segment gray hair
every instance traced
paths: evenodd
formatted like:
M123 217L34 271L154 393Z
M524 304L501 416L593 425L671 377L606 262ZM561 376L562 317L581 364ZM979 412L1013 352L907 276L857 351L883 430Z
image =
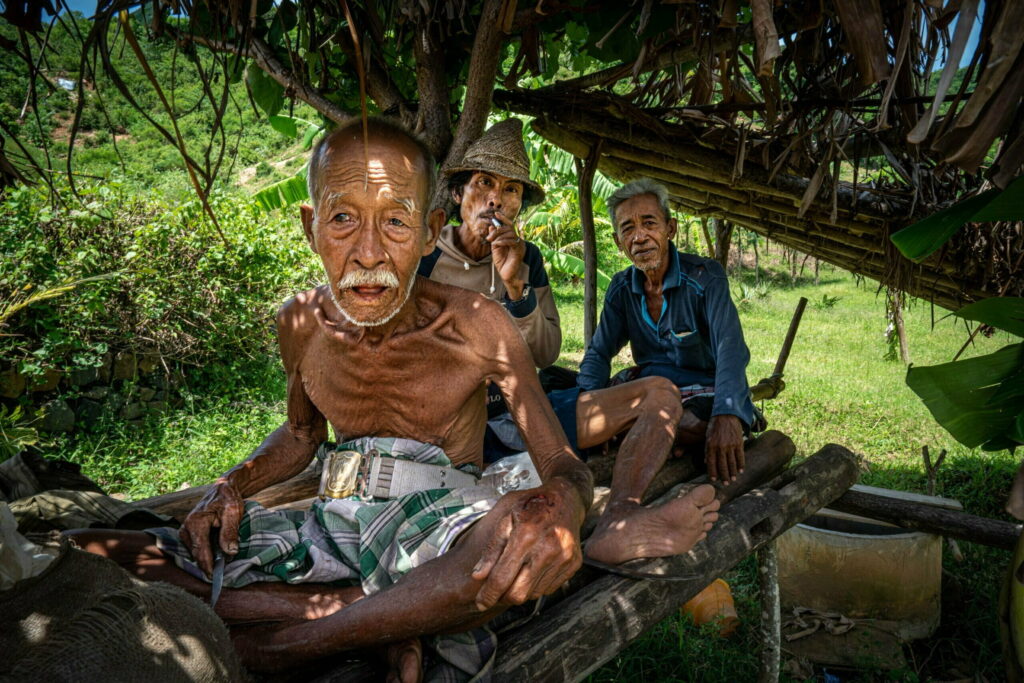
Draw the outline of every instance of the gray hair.
M666 221L670 219L671 215L668 200L668 190L664 185L652 179L644 177L627 183L612 194L606 201L613 228L617 233L616 211L620 204L639 195L648 194L654 195L657 200Z
M372 134L381 135L385 140L397 136L406 138L419 150L427 170L427 181L425 209L423 213L424 221L435 190L438 172L435 158L426 145L420 138L398 122L382 117L369 117L367 121L368 131ZM362 119L354 117L352 120L322 136L313 147L307 169L307 189L310 201L315 213L322 198L323 188L320 177L326 165L326 152L334 142L354 128L358 129L361 138Z

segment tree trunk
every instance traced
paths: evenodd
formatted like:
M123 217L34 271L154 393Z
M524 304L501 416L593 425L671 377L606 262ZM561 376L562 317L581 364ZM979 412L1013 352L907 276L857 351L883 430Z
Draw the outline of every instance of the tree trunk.
M761 280L759 261L759 252L758 248L759 236L755 233L753 233L753 246L755 266L755 280L757 284L760 284Z
M708 220L702 216L700 220L702 231L709 257L711 258L715 258L715 252L712 239L708 227Z
M715 243L714 258L722 265L724 269L728 269L728 260L733 230L733 224L729 221L717 217L713 222L715 229Z

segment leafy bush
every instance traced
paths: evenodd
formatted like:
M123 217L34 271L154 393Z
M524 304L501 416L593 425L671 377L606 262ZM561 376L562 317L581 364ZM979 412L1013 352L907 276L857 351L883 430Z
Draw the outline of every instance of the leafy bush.
M214 192L210 199L227 243L220 238L194 197L178 203L141 196L128 186L112 182L81 189L80 200L63 189L57 209L35 188L21 188L10 192L0 209L0 303L13 301L16 295L106 274L108 278L84 283L59 298L40 301L9 319L0 338L0 360L17 363L23 371L36 375L48 368L96 367L110 348L129 348L154 352L170 359L193 364L258 357L274 345L272 313L288 295L308 286L318 271L295 220L271 217L259 211L248 198Z

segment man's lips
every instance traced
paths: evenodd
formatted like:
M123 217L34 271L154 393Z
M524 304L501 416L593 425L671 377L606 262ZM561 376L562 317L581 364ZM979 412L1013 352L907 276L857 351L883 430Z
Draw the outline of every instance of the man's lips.
M656 252L656 249L652 247L648 248L637 249L632 252L633 257L640 257L648 255Z
M388 287L381 285L369 286L371 285L362 285L360 286L352 287L350 291L351 291L357 296L364 299L373 299L378 297L385 293Z

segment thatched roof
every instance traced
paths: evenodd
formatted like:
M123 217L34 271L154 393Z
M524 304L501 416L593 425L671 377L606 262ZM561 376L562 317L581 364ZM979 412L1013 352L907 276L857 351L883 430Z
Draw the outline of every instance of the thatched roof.
M619 180L644 173L665 181L680 209L733 221L793 247L948 307L988 296L1024 293L1020 265L1024 237L1019 223L964 231L939 254L916 266L895 253L889 234L991 184L1005 188L1024 164L1022 96L1024 92L1024 3L1017 0L812 0L441 0L429 3L406 0L303 0L297 3L109 0L101 3L82 56L109 73L123 96L132 99L107 58L131 30L111 31L119 12L142 7L152 35L172 38L185 50L209 50L223 74L235 73L240 57L269 76L261 86L282 89L272 99L301 98L336 123L360 112L359 94L423 134L428 145L450 168L483 130L492 103L537 117L535 128L555 144L583 157L601 140L599 167ZM209 191L217 166L208 155L186 157L201 195ZM205 81L215 102L217 83Z

